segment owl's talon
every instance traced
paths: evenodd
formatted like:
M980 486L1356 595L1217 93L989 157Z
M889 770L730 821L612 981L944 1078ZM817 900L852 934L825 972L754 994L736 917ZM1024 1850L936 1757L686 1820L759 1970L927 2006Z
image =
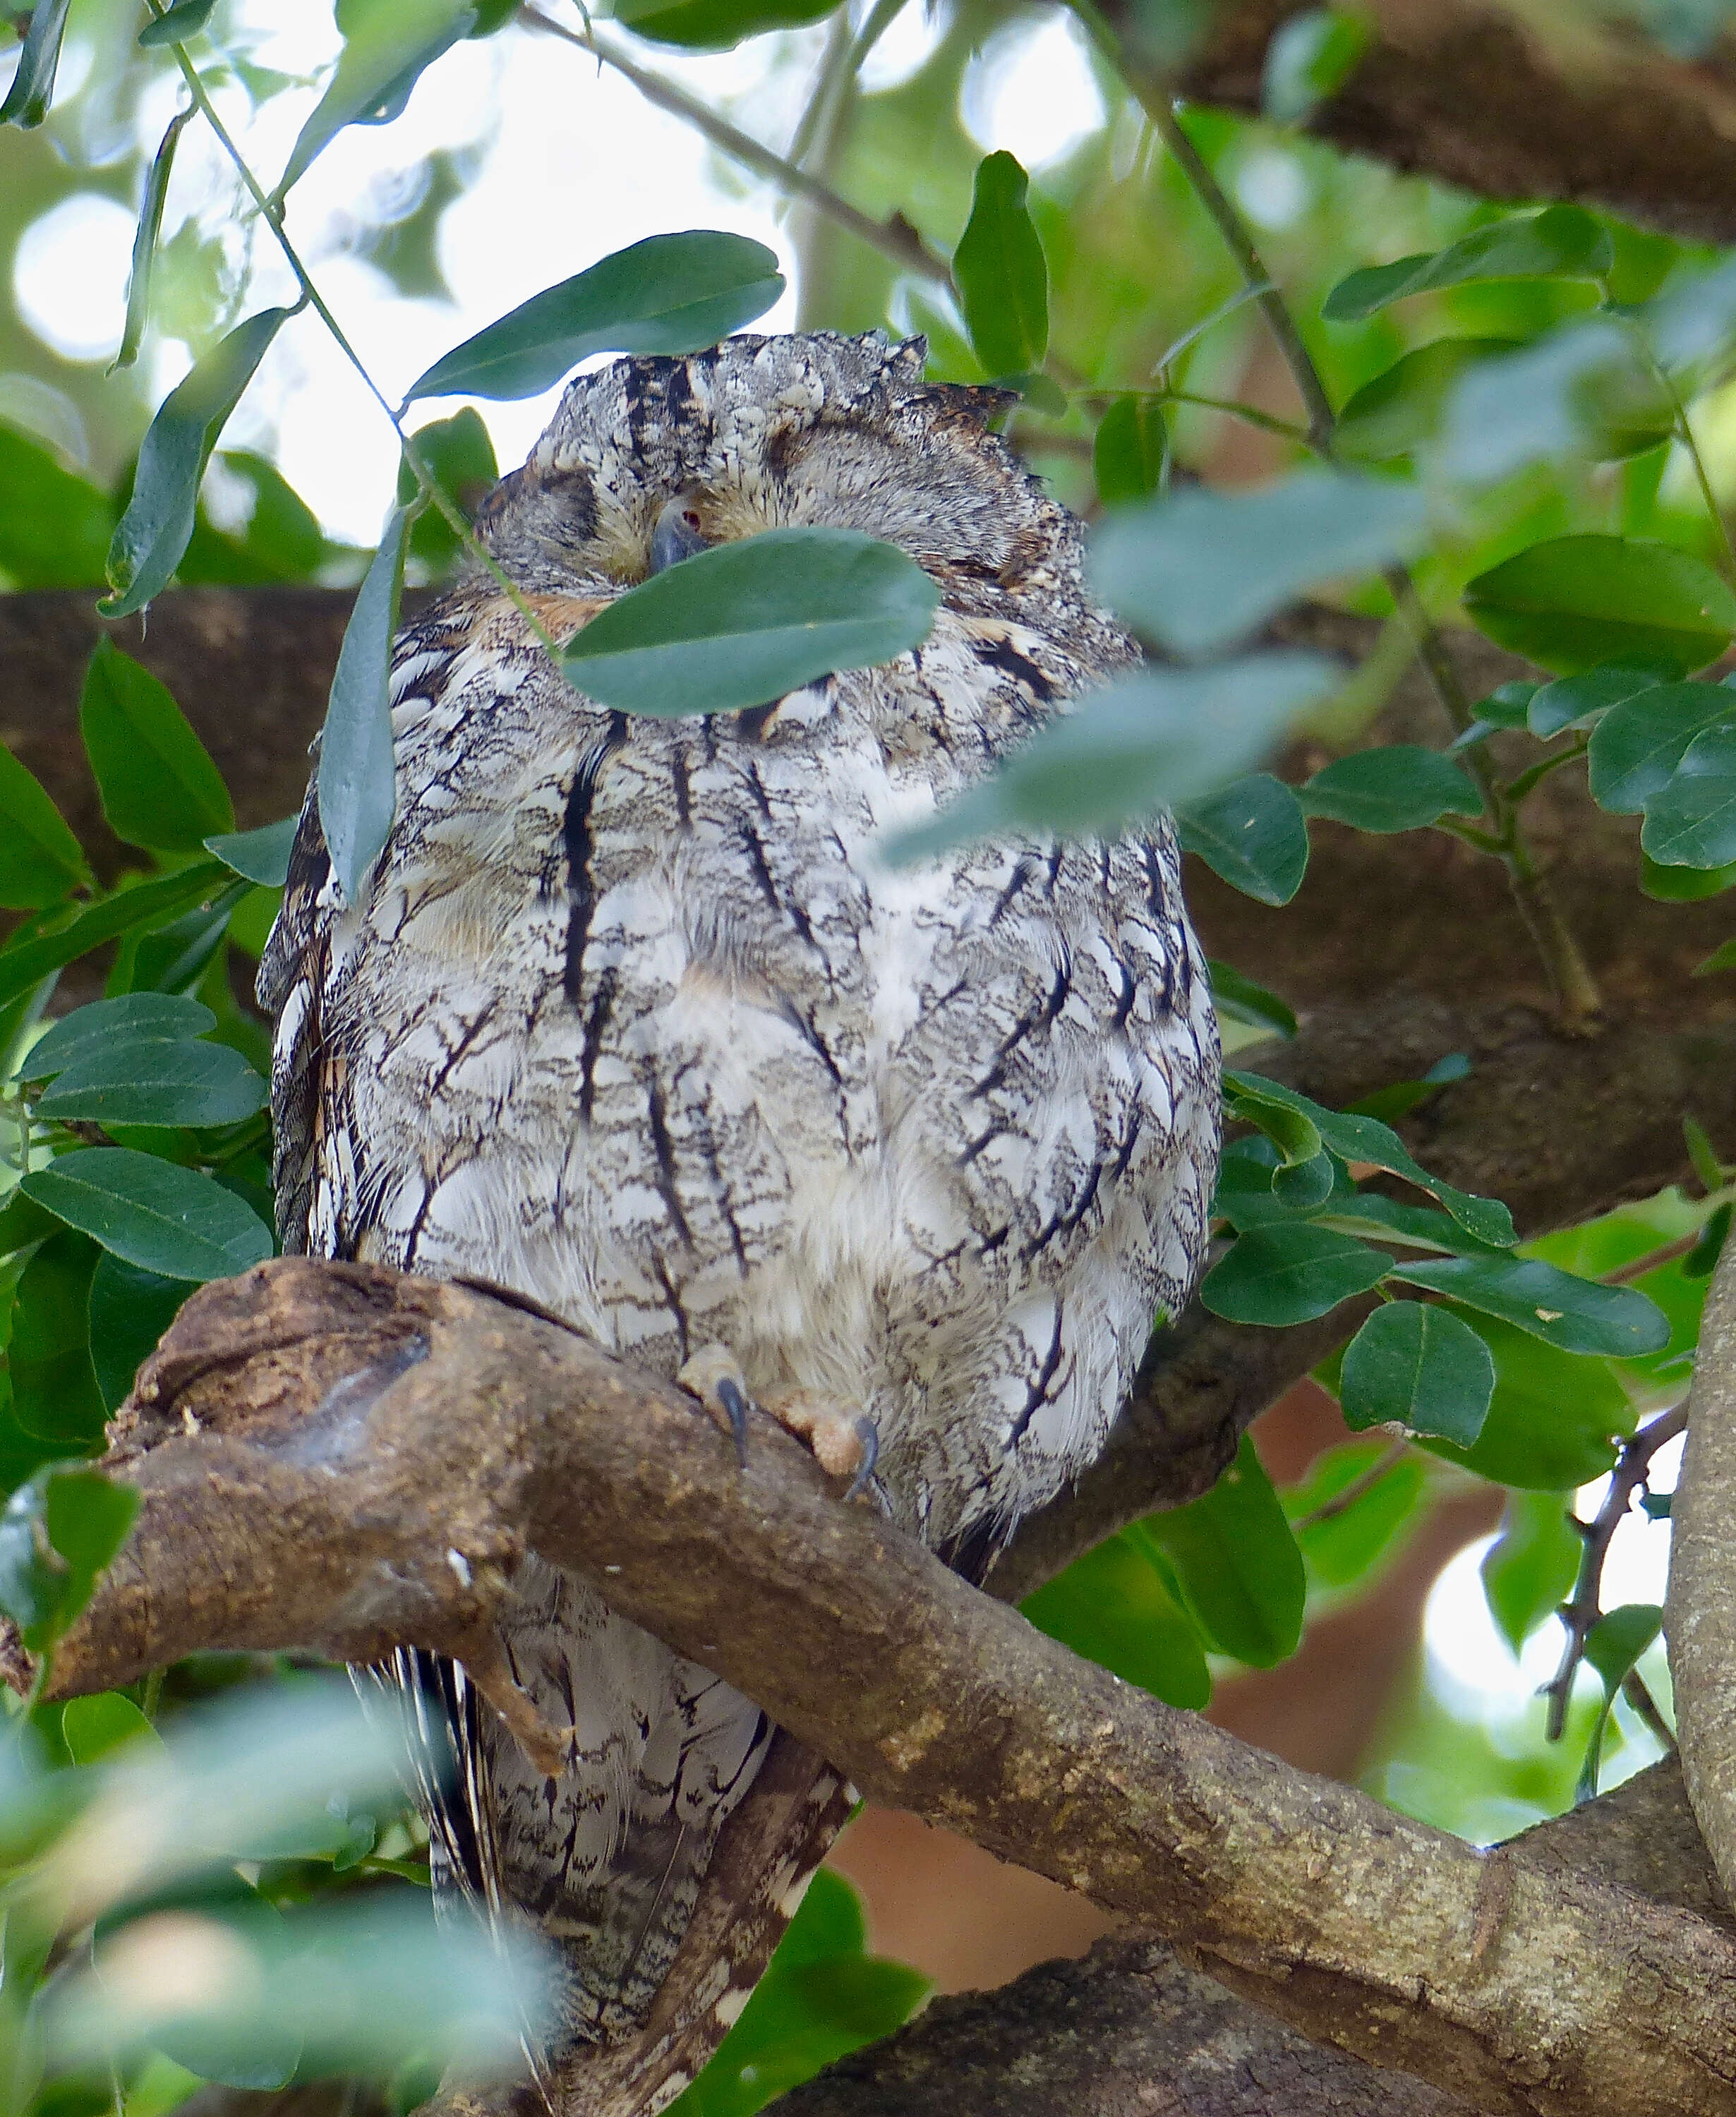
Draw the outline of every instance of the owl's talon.
M717 1397L727 1416L734 1441L739 1467L746 1469L748 1458L747 1438L749 1400L732 1378L726 1377L719 1379L715 1386Z
M676 1385L696 1399L701 1406L733 1439L739 1465L746 1468L749 1414L753 1403L738 1367L726 1349L712 1346L691 1357L676 1375Z
M880 1452L880 1440L877 1425L871 1418L863 1414L854 1419L854 1431L861 1449L861 1460L845 1496L846 1503L854 1500L873 1483Z

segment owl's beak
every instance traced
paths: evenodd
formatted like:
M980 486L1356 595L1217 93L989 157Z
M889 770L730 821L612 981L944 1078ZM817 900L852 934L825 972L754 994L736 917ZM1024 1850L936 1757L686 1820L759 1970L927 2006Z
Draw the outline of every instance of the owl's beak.
M653 575L707 547L708 541L702 531L699 513L690 496L681 495L668 501L660 513L653 529L649 555L649 573Z

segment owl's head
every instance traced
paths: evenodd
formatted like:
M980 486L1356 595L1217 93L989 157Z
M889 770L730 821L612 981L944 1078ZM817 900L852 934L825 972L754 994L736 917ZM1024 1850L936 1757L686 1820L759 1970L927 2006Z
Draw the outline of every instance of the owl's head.
M575 379L527 463L503 482L486 505L478 525L493 556L527 588L609 595L693 549L782 526L820 525L852 528L900 546L936 578L950 602L976 605L1009 592L1079 600L1079 525L1048 497L987 422L1011 401L1000 391L924 383L926 341L824 334L736 337L687 358L632 357Z

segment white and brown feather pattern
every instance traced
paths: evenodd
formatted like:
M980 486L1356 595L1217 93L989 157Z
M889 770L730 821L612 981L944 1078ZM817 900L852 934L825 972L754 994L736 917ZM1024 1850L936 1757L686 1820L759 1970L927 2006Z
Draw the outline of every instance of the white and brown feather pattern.
M398 821L366 901L339 902L309 810L261 989L279 1017L275 1093L286 1243L516 1288L634 1361L671 1375L699 1347L727 1345L756 1395L805 1391L866 1414L880 1429L880 1478L895 1517L941 1549L982 1551L1078 1473L1099 1450L1157 1312L1179 1311L1200 1263L1217 1160L1218 1056L1203 964L1184 911L1175 834L1166 819L1113 846L1010 840L901 872L879 856L888 833L927 816L1133 648L1083 594L1078 530L985 427L983 395L923 385L920 347L824 337L735 340L690 361L628 360L575 382L530 462L500 488L484 519L492 547L554 629L570 630L644 571L653 523L670 497L690 495L713 540L787 522L836 523L899 542L935 574L945 598L930 641L882 669L838 674L752 714L629 721L568 689L490 579L468 581L404 633L395 660ZM500 1727L487 1730L484 1777L504 1891L566 1950L568 2036L616 2041L644 2023L686 1931L718 1930L706 1875L773 1736L753 1705L624 1621L589 1589L532 1560L501 1642L520 1683L572 1737L567 1772L544 1780Z

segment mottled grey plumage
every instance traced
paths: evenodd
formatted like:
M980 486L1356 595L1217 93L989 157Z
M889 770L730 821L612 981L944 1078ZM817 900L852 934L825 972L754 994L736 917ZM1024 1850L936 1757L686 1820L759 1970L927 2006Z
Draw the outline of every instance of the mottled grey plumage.
M903 1524L969 1566L1097 1454L1158 1311L1179 1311L1200 1262L1217 1151L1217 1034L1167 821L1113 846L1009 840L897 873L875 851L888 831L929 816L1064 702L1135 653L1081 588L1079 531L985 425L993 394L922 384L923 346L824 335L735 339L690 360L630 359L575 381L531 459L491 500L482 526L493 552L560 634L644 574L659 514L684 495L709 542L792 523L843 525L901 544L940 583L944 601L929 643L881 669L839 675L740 717L628 721L567 689L490 578L476 571L405 630L395 657L398 820L365 902L339 903L310 804L260 989L279 1019L274 1095L285 1244L514 1287L638 1363L671 1376L702 1348L727 1346L756 1398L788 1415L825 1404L876 1422L883 1498ZM735 2012L840 1813L836 1786L739 1695L615 1615L593 1589L532 1559L501 1640L512 1677L570 1737L566 1771L547 1780L448 1671L476 1812L450 1818L436 1857L455 1880L499 1890L566 1949L563 2044L637 2038L619 2108L659 2107Z

